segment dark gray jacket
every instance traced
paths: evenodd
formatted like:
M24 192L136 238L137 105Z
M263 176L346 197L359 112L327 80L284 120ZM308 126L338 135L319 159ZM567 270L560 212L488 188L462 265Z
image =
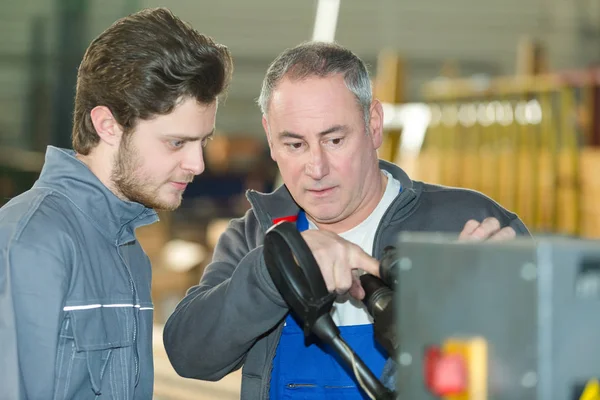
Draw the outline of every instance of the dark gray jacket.
M192 287L168 320L164 332L164 343L171 362L177 372L185 377L207 380L217 380L243 366L241 399L268 399L272 363L288 308L270 278L263 259L262 246L265 231L273 224L273 219L297 214L299 210L286 188L282 187L270 195L250 191L247 195L252 207L243 218L233 220L217 244L212 262L207 268L198 286ZM527 229L518 218L487 197L475 191L437 186L413 181L396 165L381 161L380 166L400 181L403 189L385 213L376 232L372 256L380 258L386 245L394 245L399 231L411 231L460 232L469 219L482 220L487 217L496 217L503 226L512 226L519 234L528 234Z
M152 335L151 269L149 261L134 235L134 228L157 221L156 212L136 203L121 201L100 182L92 172L69 151L49 147L41 176L31 189L8 202L0 211L0 399L13 400L84 399L151 399L153 390Z

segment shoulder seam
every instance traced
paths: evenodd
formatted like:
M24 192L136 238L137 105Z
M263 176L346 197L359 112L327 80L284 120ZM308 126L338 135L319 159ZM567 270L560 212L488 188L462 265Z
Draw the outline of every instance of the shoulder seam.
M36 196L34 204L28 211L24 216L23 220L19 222L18 227L16 231L13 236L12 240L18 241L26 227L28 226L29 222L33 216L39 209L39 208L46 198L54 193L50 188L48 192L42 192L42 195ZM36 190L36 188L32 188L31 190Z

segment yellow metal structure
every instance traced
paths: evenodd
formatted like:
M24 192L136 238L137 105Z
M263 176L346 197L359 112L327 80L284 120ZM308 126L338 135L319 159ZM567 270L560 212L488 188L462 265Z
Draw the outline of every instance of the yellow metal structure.
M529 76L500 77L486 81L471 79L457 79L431 82L423 87L423 94L430 111L430 120L424 141L416 161L414 154L406 155L399 151L392 160L401 166L409 169L414 179L445 185L469 188L482 192L517 214L534 233L556 233L595 238L600 237L600 213L596 206L600 193L600 133L600 70L585 70Z

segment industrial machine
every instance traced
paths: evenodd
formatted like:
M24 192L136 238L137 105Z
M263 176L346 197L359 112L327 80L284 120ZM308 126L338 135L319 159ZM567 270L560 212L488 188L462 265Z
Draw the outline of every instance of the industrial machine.
M375 339L381 343L390 356L391 371L395 376L395 391L388 390L368 369L345 343L328 315L334 297L327 292L316 261L292 224L284 223L271 229L265 239L265 260L272 278L290 307L304 321L305 335L314 334L337 350L346 364L352 366L362 387L371 398L418 400L440 399L451 400L600 400L600 318L595 318L600 312L600 242L558 237L524 238L501 242L458 242L455 236L426 233L404 233L398 236L396 247L387 248L380 263L380 279L369 275L360 278L366 293L364 301L374 320Z
M520 399L543 400L600 399L600 390L597 379L600 374L600 246L598 242L555 237L479 243L457 242L456 238L430 234L401 234L396 245L397 257L392 268L397 274L395 291L396 321L398 340L396 389L399 399L497 400Z

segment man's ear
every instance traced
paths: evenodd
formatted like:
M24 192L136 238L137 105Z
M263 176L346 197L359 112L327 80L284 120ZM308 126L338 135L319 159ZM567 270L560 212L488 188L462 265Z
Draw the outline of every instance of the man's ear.
M111 146L118 146L120 142L123 132L121 126L118 124L109 108L105 106L96 106L90 111L91 120L96 131L101 140Z
M377 149L382 145L383 137L383 122L384 118L382 105L380 101L374 98L370 108L370 113L369 132L371 136L374 148Z
M277 161L275 157L273 145L269 127L267 119L265 115L263 115L262 118L262 122L263 128L266 134L269 147L270 151L271 158L275 161Z

